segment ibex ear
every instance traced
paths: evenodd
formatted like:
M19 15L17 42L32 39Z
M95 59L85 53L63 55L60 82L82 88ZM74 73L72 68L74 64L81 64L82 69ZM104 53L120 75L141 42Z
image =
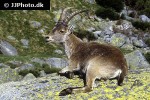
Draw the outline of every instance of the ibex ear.
M72 33L73 33L73 25L71 25L68 29L66 34L68 35Z

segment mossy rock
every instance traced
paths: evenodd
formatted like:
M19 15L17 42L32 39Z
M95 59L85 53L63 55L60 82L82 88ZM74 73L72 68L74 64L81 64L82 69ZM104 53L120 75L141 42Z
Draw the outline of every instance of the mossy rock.
M0 84L13 81L18 81L22 79L22 77L20 76L16 70L9 68L0 68Z
M104 81L97 81L97 83L98 87L94 88L93 87L93 91L86 93L81 93L73 94L65 96L59 96L59 92L64 89L68 87L82 87L83 85L83 80L76 77L72 79L68 79L64 77L57 76L57 74L52 74L45 77L39 78L32 80L17 82L11 82L3 84L0 85L0 95L1 93L0 99L9 99L13 100L18 99L27 99L32 100L30 99L45 100L71 100L99 100L103 99L108 100L140 100L148 100L149 97L150 99L150 92L149 94L150 89L149 85L150 81L149 75L150 77L150 72L142 70L138 72L129 72L127 76L125 78L123 84L123 86L117 86L117 81L115 80L108 80L107 83ZM9 93L8 91L9 89Z

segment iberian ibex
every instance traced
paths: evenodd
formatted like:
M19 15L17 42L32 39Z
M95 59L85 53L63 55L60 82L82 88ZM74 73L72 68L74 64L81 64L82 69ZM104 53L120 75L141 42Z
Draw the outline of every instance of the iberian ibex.
M63 69L59 72L60 74L68 72L69 73L71 73L78 71L83 75L84 83L84 87L73 87L62 90L59 95L61 96L74 93L85 92L89 92L92 90L94 83L96 79L101 79L105 80L110 79L117 79L117 83L118 85L122 85L124 78L127 74L128 70L127 64L123 54L122 53L118 48L108 45L101 44L94 42L84 42L79 38L75 36L68 26L68 22L76 15L80 13L84 12L87 10L82 10L74 12L70 15L71 16L66 17L66 12L71 8L65 8L62 12L60 18L56 24L52 31L53 34L51 34L46 37L46 41L49 42L51 42L60 43L64 45L65 51L68 57L69 61L69 66ZM70 76L71 79L72 73Z

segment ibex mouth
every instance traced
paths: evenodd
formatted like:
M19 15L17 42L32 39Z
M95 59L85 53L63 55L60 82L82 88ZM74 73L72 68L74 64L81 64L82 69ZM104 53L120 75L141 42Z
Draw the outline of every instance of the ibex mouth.
M53 39L51 37L47 36L46 38L45 36L45 42L49 43L53 42Z
M45 42L47 43L51 42L50 41L46 39Z

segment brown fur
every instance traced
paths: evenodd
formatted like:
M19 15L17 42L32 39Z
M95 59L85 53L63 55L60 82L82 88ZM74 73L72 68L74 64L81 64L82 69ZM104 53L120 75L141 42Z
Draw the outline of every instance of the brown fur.
M82 87L68 88L61 91L59 95L61 96L74 93L86 92L90 92L92 90L94 83L94 82L97 78L106 80L109 79L117 79L118 83L118 85L122 85L124 78L127 74L128 69L126 61L121 51L117 48L113 46L109 45L100 44L95 42L84 42L73 34L70 30L67 25L64 25L64 23L59 23L53 30L53 34L55 35L51 35L47 37L46 38L48 42L50 41L64 44L65 50L69 60L69 66L63 69L58 73L62 74L68 72L71 79L73 76L73 72L79 71L79 74L83 74L84 86L85 87Z

